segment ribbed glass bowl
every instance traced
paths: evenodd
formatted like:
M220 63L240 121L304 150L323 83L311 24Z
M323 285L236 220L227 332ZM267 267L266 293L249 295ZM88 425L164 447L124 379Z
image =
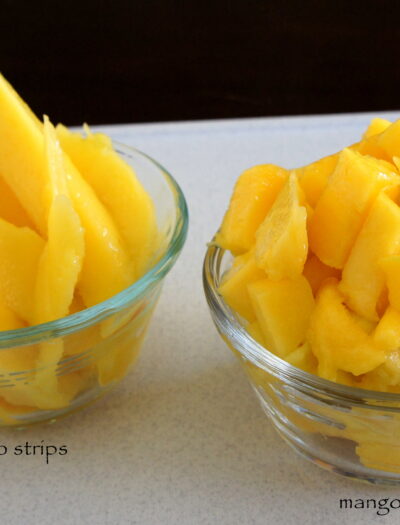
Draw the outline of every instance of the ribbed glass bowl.
M256 342L246 330L244 322L230 309L218 292L222 276L231 266L232 256L211 242L206 253L203 270L204 290L214 323L221 336L239 360L264 411L285 441L300 454L322 467L339 474L374 484L400 485L400 395L366 390L340 385L300 370L281 359Z
M139 179L152 198L155 206L160 236L160 248L154 258L153 266L136 282L118 294L99 304L64 318L32 327L0 332L0 363L10 357L12 362L17 362L20 355L21 366L12 370L0 369L0 425L23 427L30 424L54 420L80 408L102 395L125 376L137 357L165 277L174 264L185 242L188 224L188 216L185 198L177 183L163 167L146 155L137 150L117 143L114 148L134 169ZM25 369L26 356L44 348L50 355L54 347L55 355L62 344L63 354L62 360L51 362L44 368ZM132 221L136 217L132 209Z

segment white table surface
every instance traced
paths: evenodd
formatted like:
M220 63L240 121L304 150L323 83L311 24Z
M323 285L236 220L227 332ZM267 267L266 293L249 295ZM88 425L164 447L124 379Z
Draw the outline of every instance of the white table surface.
M120 141L137 147L160 161L177 179L186 195L190 211L189 235L182 256L168 277L137 367L107 396L92 406L52 426L35 427L24 431L6 430L0 431L0 443L12 447L21 443L68 445L68 455L51 458L48 466L40 456L0 456L1 476L0 489L1 525L88 524L219 524L332 524L399 523L400 510L391 510L388 516L380 517L372 510L340 510L339 498L398 498L400 489L370 487L334 476L299 457L282 441L264 415L239 366L214 329L202 291L201 268L206 244L217 228L227 204L234 181L242 170L254 164L269 162L290 168L302 165L357 141L372 114L349 115L110 126L101 128ZM393 119L400 117L398 112L381 115Z

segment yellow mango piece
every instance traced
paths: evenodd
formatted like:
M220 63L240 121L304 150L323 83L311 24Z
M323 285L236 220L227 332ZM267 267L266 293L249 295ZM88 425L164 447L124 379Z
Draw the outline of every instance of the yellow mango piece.
M44 142L43 125L32 116L29 109L4 79L0 76L0 159L12 159L5 164L0 160L0 172L42 234L47 235L47 222L51 200L48 188ZM79 282L79 289L86 306L91 306L108 298L130 285L135 279L135 270L121 241L120 236L110 216L91 188L83 179L65 152L63 160L69 195L85 231L85 256Z
M136 266L138 276L142 274L148 264L153 251L157 232L156 217L153 202L137 178L132 168L113 150L110 139L104 135L88 133L87 137L83 137L78 133L73 133L63 126L58 124L57 133L63 149L68 155L83 177L90 185L111 216Z
M0 217L8 222L20 227L27 226L33 229L34 225L13 192L6 183L0 176Z
M35 323L42 323L65 317L69 312L69 308L72 302L74 291L82 265L84 250L84 234L78 216L73 208L69 199L64 195L59 195L54 200L49 217L49 237L39 264L35 296Z
M128 324L107 340L105 340L102 346L97 347L96 352L97 359L96 364L98 375L98 381L101 387L117 381L125 376L130 366L135 362L139 355L142 343L147 331L153 308L152 308L137 318L137 323L138 329L134 329Z
M219 292L230 307L241 316L249 321L255 320L255 316L247 289L247 285L258 280L265 279L266 275L265 272L257 267L254 257L254 252L253 250L236 258L235 263L225 276L219 288Z
M327 184L329 176L332 174L337 164L339 155L337 153L323 158L304 167L294 170L298 177L300 186L304 192L307 202L313 207L315 207Z
M35 294L35 323L43 323L64 317L68 315L78 277L81 271L84 253L84 234L79 217L74 208L68 195L67 183L64 157L53 127L49 120L45 116L44 127L47 181L47 198L51 201L48 221L47 242L39 263ZM36 387L40 396L46 394L60 405L69 401L59 392L56 367L64 352L63 341L60 339L41 343L37 363L38 368L32 388ZM33 392L36 398L37 393Z
M21 319L8 307L4 299L0 294L0 331L13 330L21 328L25 325ZM1 356L2 349L0 350L0 358Z
M364 139L357 144L353 149L359 153L366 156L370 156L388 163L391 163L391 157L379 144L379 135L373 135Z
M385 362L374 370L369 373L364 375L361 382L361 386L372 390L385 391L393 391L393 387L400 387L400 350L393 350L387 353Z
M318 361L318 376L333 381L337 380L338 369L357 376L367 373L377 367L385 361L385 354L375 343L372 337L367 334L353 318L344 304L344 298L338 290L337 281L333 279L325 282L319 291L315 308L311 315L308 339L312 350Z
M311 312L314 306L314 301L310 285L305 277L300 276L292 280L273 281L266 279L249 284L248 289L257 320L262 331L267 349L271 351L280 357L284 357L304 342Z
M361 155L348 149L344 149L341 154L336 168L314 211L309 227L309 241L311 250L317 255L320 260L329 266L340 269L344 267L352 246L362 226L371 205L379 191L388 186L399 186L400 177L382 161Z
M264 219L276 198L286 179L288 171L272 164L266 164L253 167L243 172L236 183L231 200L220 229L216 237L216 241L220 246L236 255L248 251L254 242L257 229Z
M35 323L41 323L48 322L68 315L74 292L82 266L84 251L84 233L78 216L69 198L64 166L64 157L55 134L55 130L47 118L44 126L48 179L48 190L52 200L50 207L48 222L47 242L39 264L35 295Z
M377 117L377 118L372 119L367 129L364 133L363 135L363 139L367 139L371 137L372 136L377 135L381 133L387 129L392 123L389 120Z
M260 344L260 345L265 346L265 343L262 331L260 326L258 322L256 320L250 323L249 323L247 327L247 331L254 340Z
M88 352L89 350L93 348L102 341L99 325L98 324L85 328L84 330L71 334L64 338L64 352L63 356L66 357Z
M80 218L83 229L84 227L85 254L82 268L78 283L78 290L86 306L89 307L102 301L116 294L133 283L135 279L135 269L123 245L114 223L108 213L100 202L92 189L81 176L67 156L64 157L68 191L73 205Z
M375 439L372 441L368 441L364 439L359 442L359 444L356 448L356 452L364 466L372 469L381 470L394 473L400 473L400 448L397 443L390 444L377 442Z
M349 312L354 321L356 322L365 333L370 334L374 331L378 324L377 322L374 322L367 319L361 316L350 310L349 311Z
M290 353L284 359L290 364L302 370L311 373L316 373L318 363L314 355L311 350L309 343L305 342L301 346Z
M30 229L26 227L20 228L0 219L0 292L9 307L23 320L29 322L33 320L34 300L34 294L38 264L44 247L44 242L40 236Z
M364 155L369 155L376 158L391 162L392 158L379 143L379 135L389 127L392 123L386 119L376 118L371 120L371 122L364 134L362 139L353 149Z
M345 372L341 370L338 370L336 374L336 382L344 385L353 387L360 388L360 382L359 378L348 372Z
M10 349L0 349L0 374L4 375L8 373L27 370L33 368L37 356L37 352L33 347L28 346ZM0 295L0 330L15 330L24 327L25 323L8 307L3 297Z
M396 351L396 350L400 349L400 312L391 306L389 306L376 327L373 336L376 343L380 348L386 352Z
M258 266L265 270L270 279L275 280L298 277L302 272L307 257L308 245L306 224L307 220L307 213L305 207L300 205L299 189L296 174L292 172L286 182L267 215L257 231L256 238L255 258Z
M65 393L58 392L53 388L47 388L43 389L33 382L28 382L26 383L22 382L16 382L12 388L2 389L1 396L9 403L16 405L20 405L32 407L45 410L63 408L67 406L72 399ZM44 381L42 385L46 385Z
M308 258L304 266L303 276L304 275L310 283L314 295L316 295L321 285L325 279L333 277L336 278L340 278L340 271L337 269L328 266L321 262L315 254L311 254Z
M93 375L93 367L89 366L66 374L59 377L59 389L61 393L65 397L70 400L75 398L80 392L88 388L88 385Z
M44 154L43 134L39 123L8 82L0 74L0 174L12 190L40 233L44 234L46 230L47 207L43 197L43 190L45 183L43 170Z
M400 170L400 157L398 157L394 156L393 158L393 162L396 167L399 172Z
M396 310L400 311L400 255L393 255L388 257L384 257L380 259L378 264L383 271L385 276L386 284L388 290L389 302Z
M383 149L391 160L394 156L400 157L400 120L397 120L384 130L381 134L376 137L377 145Z
M385 194L381 193L376 199L364 224L354 244L349 257L342 273L342 280L339 288L346 298L346 302L353 311L372 321L377 321L379 317L376 309L379 298L384 290L385 282L385 275L379 264L379 260L400 250L400 208Z

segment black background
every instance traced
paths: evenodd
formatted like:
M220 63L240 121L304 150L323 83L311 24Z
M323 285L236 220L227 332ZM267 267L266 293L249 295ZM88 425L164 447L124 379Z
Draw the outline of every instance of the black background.
M0 2L0 69L38 114L48 113L54 122L61 121L67 124L156 121L171 120L384 110L400 108L400 1L353 2L329 1L265 1L189 0L180 2L165 0L50 2L9 0Z

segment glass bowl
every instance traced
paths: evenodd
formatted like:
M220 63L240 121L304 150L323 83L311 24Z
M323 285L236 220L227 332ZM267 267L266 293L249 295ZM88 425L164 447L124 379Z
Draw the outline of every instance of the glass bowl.
M211 242L206 253L203 270L204 290L214 323L221 336L237 357L246 373L262 407L278 432L293 449L316 464L333 472L352 478L375 484L400 485L400 395L373 391L344 386L305 372L284 361L256 342L246 330L245 323L230 309L218 292L222 276L230 268L232 256Z
M167 171L155 161L138 150L116 143L114 147L127 163L133 167L139 179L154 201L160 235L160 248L155 256L153 265L138 281L116 295L101 303L61 319L27 328L0 332L0 425L21 427L38 422L52 421L84 406L106 392L121 379L136 360L165 277L174 264L185 242L188 224L188 214L185 198L178 185ZM60 347L63 357L58 361L49 359L46 367L25 367L31 356L37 355L39 349L45 349L47 355L60 355ZM14 364L12 369L5 368L8 359ZM18 367L19 356L21 363Z

